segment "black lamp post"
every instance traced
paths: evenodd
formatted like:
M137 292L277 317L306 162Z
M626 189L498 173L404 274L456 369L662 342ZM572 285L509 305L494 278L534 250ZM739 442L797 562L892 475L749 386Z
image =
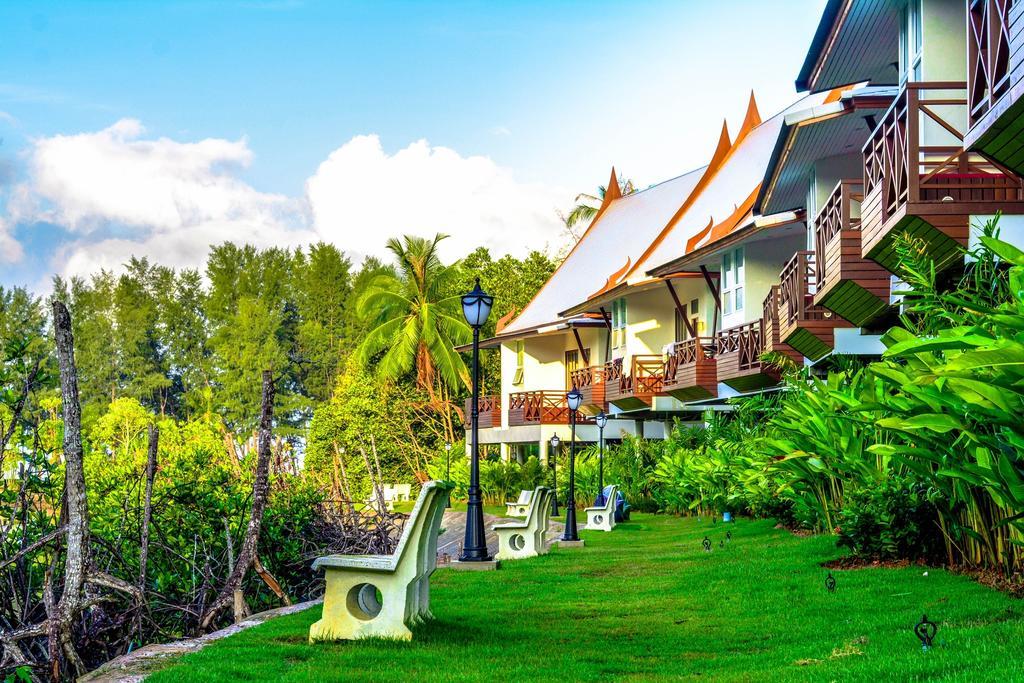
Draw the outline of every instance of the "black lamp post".
M446 454L446 483L451 483L450 468L450 461L452 445L451 442L446 442L445 446ZM446 507L449 508L451 507L451 498L449 494L449 498Z
M605 505L606 501L604 493L603 474L603 452L604 448L603 435L603 431L607 423L607 416L602 410L595 418L595 422L599 430L599 489L598 494L595 500L595 506L600 507Z
M557 451L560 444L560 440L557 434L553 434L549 441L549 463L552 470L554 495L552 499L551 514L556 517L559 515L558 506L557 475Z
M576 521L574 468L576 447L575 438L576 418L577 412L582 402L582 396L578 389L574 388L566 395L569 412L571 432L570 453L570 474L565 525L562 541L579 541Z
M463 296L461 301L465 318L473 331L472 364L471 442L471 457L470 480L468 492L467 514L463 550L459 560L463 562L478 562L490 560L486 544L481 492L479 482L479 453L478 430L479 406L479 346L480 330L486 321L493 304L493 297L482 291L478 277L474 289L469 293Z

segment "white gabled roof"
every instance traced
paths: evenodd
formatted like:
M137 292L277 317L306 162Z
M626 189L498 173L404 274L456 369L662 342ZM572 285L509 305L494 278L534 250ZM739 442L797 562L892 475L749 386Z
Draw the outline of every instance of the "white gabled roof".
M499 337L527 331L563 320L559 314L568 304L586 300L603 289L613 277L629 270L644 250L672 218L688 198L705 171L701 168L628 195L606 200L600 212L563 262L533 299L513 321L497 333ZM609 190L618 185L613 170Z
M633 283L647 279L650 271L695 250L715 242L751 221L754 202L774 150L778 136L786 115L821 103L828 93L805 96L766 121L760 122L753 101L748 109L748 115L735 141L717 164L713 162L709 177L684 213L651 246L628 275L628 282Z

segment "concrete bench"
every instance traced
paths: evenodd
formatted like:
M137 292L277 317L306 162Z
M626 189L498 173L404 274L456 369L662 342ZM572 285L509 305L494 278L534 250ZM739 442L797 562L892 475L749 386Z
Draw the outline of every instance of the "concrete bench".
M493 528L498 536L498 550L496 560L512 560L528 558L547 553L545 538L550 517L550 502L553 491L545 487L539 487L530 493L531 502L526 513L526 519L521 522L513 522L495 525Z
M387 489L390 488L391 495L393 500L401 502L406 502L411 500L411 484L395 484L390 487L386 487L385 496L388 492Z
M615 512L617 497L617 486L613 485L606 488L606 500L605 505L598 507L589 507L584 510L587 516L587 522L586 529L593 530L611 531L615 525Z
M517 501L513 502L506 502L506 515L511 516L522 517L526 516L530 507L532 498L534 491L528 490L522 490Z
M322 618L310 627L310 640L348 640L366 637L383 637L409 640L413 637L409 628L432 617L429 607L429 578L436 567L437 539L441 522L452 485L439 481L431 481L423 486L412 512L405 525L394 555L334 555L317 558L312 568L325 570L326 582Z

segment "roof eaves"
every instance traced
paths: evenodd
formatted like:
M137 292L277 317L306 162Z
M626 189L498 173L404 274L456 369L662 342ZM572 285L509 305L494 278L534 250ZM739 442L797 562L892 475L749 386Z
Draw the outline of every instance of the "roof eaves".
M646 274L653 277L665 277L673 273L682 271L706 257L722 249L742 242L746 239L762 232L804 220L804 211L788 211L770 216L762 216L756 215L723 238L711 243L702 246L695 250L647 271Z
M807 90L815 92L814 87L822 61L827 51L826 45L832 41L836 28L836 23L847 0L828 0L806 56L795 82L796 91L801 92Z

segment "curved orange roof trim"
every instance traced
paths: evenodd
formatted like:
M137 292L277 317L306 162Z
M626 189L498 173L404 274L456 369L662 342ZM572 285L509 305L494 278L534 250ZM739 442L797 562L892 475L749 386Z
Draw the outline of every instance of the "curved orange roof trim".
M755 128L761 124L760 114L756 104L756 100L752 90L747 110L739 135L734 143L729 143L727 124L723 121L723 129L714 155L703 176L682 206L638 259L632 270L625 277L631 275L639 265L645 263L647 259L664 240L678 222L711 182L717 173L740 146L744 138Z
M608 277L604 286L594 293L589 295L587 299L591 299L600 295L613 288L619 281L622 276L629 270L631 263L631 258L627 257L626 262L623 267L613 273Z
M743 224L746 216L751 215L752 209L760 188L760 182L747 198L739 205L735 207L733 213L724 221L715 226L711 231L709 243L714 242L734 232L739 226Z
M762 122L754 93L752 89L750 96L746 112L738 134L733 146L738 146L747 135Z
M707 226L694 235L687 241L685 253L690 253L709 233L713 229L714 223L714 218L711 216Z

